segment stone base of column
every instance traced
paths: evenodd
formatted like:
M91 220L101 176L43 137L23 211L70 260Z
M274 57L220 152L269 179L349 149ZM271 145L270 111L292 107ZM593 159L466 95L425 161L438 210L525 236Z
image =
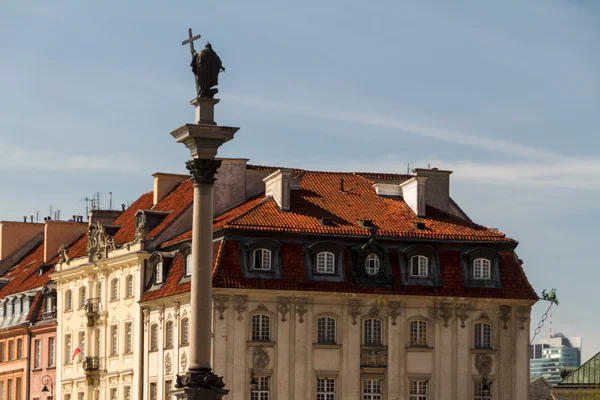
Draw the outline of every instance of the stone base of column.
M171 392L174 397L179 400L220 400L230 392L226 389L222 378L213 373L211 369L202 369L194 370L190 369L185 375L177 375L176 386L177 389Z

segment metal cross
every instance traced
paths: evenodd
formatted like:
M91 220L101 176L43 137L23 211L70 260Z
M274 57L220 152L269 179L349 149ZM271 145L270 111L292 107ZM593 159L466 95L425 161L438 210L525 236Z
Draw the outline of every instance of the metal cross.
M183 41L182 44L184 46L187 44L189 44L191 53L194 53L195 51L193 42L196 40L201 38L201 35L199 34L195 36L193 36L191 27L188 31L189 37L189 38Z

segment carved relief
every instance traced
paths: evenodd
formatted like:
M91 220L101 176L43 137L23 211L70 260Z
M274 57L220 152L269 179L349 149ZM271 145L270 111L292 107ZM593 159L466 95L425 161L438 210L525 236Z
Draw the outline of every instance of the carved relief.
M395 326L397 325L397 321L396 323L397 318L400 314L400 309L401 303L398 301L392 301L388 302L388 304L389 309L388 314L392 319L392 325Z
M253 356L253 367L259 370L264 369L268 366L270 362L270 358L268 354L264 349L263 346L259 346L255 348L254 347Z
M387 351L373 350L363 350L361 353L361 367L383 367L387 366Z
M134 239L132 243L136 243L146 239L146 237L149 232L147 221L147 216L144 211L140 210L135 213L135 224L136 230Z
M351 317L352 317L352 325L356 325L357 321L357 317L361 316L360 315L361 301L359 300L349 300L348 305L348 312Z
M448 322L453 315L453 304L449 303L439 303L439 317L444 320L444 327L448 327Z
M88 230L88 240L87 255L91 258L107 258L110 251L114 250L115 246L113 237L108 234L103 226L98 222L90 226Z
M228 308L227 304L229 296L227 295L219 295L215 294L217 295L213 295L214 308L219 312L219 320L224 320L224 316L223 315L224 313Z
M473 309L473 305L471 304L457 304L456 306L457 314L457 318L459 318L461 322L461 328L465 328L465 322L469 317L470 314Z
M510 321L511 317L511 306L507 305L500 305L500 318L504 323L503 329L508 329L507 324Z
M168 352L165 356L165 365L164 363L165 369L165 373L170 375L172 367L172 362L171 357L169 353Z
M530 315L530 308L526 306L517 306L516 309L517 318L520 324L520 329L523 330L525 329L525 324L529 321Z
M68 266L70 262L70 258L68 256L68 249L67 245L63 244L59 247L58 251L58 255L61 260L61 262L66 263Z
M266 306L262 303L260 303L255 311L269 312L268 311L268 310Z
M282 319L281 318L282 323L287 321L286 314L290 311L291 297L278 297L277 300L277 310L281 313Z
M148 327L150 315L150 310L146 307L142 309L143 313L144 329L146 332Z
M303 316L306 314L307 310L308 298L296 298L294 299L295 303L295 310L299 317L299 322L302 323L304 322Z
M373 306L366 315L367 317L372 318L380 318L380 315L378 305Z
M236 295L235 297L234 295L234 309L238 312L238 316L237 320L242 322L243 318L243 314L247 309L247 296L240 295Z
M181 356L180 364L182 368L182 371L186 371L187 361L187 356L185 351L184 351Z
M160 306L158 307L159 315L159 320L161 324L161 328L165 317L164 314L165 308L164 306Z
M174 302L174 310L175 324L177 327L179 319L180 315L180 303L178 302Z
M186 167L190 172L192 176L192 180L197 184L214 184L215 179L215 175L217 171L221 164L221 160L211 159L193 159L185 163Z
M492 362L492 358L490 355L486 354L481 354L481 353L476 355L475 360L475 366L480 375L487 374L491 373Z

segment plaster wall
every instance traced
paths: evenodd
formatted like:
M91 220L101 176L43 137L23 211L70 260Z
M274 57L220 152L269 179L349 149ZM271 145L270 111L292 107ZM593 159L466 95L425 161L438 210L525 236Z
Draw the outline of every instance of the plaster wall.
M37 234L44 231L44 224L5 221L0 223L0 260L3 260Z
M53 384L47 386L48 390L56 391L56 355L57 351L56 342L54 348L54 363L51 364L50 350L50 339L56 340L56 323L50 323L45 325L35 327L31 329L31 349L32 353L31 368L31 373L29 381L30 391L30 397L33 399L37 398L44 399L51 394L40 392L43 388L42 377L49 376ZM35 351L35 341L40 340L41 350L41 361L39 369L34 367Z
M0 363L0 387L2 387L4 392L4 399L10 398L8 393L9 389L8 381L11 380L12 384L12 398L16 400L19 392L22 400L26 399L27 372L29 368L28 362L27 333L26 329L22 327L10 329L0 333L0 349L4 349L4 354ZM21 354L18 354L18 344L19 340L21 344ZM8 353L12 342L12 358Z

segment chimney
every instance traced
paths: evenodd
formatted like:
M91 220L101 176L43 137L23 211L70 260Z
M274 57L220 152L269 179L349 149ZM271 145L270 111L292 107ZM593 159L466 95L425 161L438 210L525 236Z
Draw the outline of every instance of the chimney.
M418 217L425 217L426 203L426 183L428 179L427 177L417 176L404 182L399 185L404 201L413 211Z
M59 247L62 245L70 245L88 230L88 225L84 223L57 221L46 221L44 228L44 262L46 263L53 259L57 255ZM92 210L96 212L100 210Z
M214 184L214 195L213 212L215 216L221 214L246 201L246 165L249 159L237 158L217 158L221 161L221 165L218 170L216 176L216 180Z
M4 259L17 250L39 233L44 232L44 224L34 223L12 222L0 221L0 260Z
M153 174L154 180L153 205L155 205L168 195L180 182L190 179L190 175L175 174L167 173L162 173L158 172Z
M102 225L110 225L123 211L111 210L100 210L96 209L89 212L88 225L90 226L98 222Z
M265 186L265 195L273 198L279 207L284 211L290 211L290 195L292 180L292 169L280 169L263 179Z
M417 178L424 177L427 181L425 193L425 203L428 205L447 213L450 212L450 175L453 171L438 170L436 167L431 169L414 169L413 171L416 175Z

